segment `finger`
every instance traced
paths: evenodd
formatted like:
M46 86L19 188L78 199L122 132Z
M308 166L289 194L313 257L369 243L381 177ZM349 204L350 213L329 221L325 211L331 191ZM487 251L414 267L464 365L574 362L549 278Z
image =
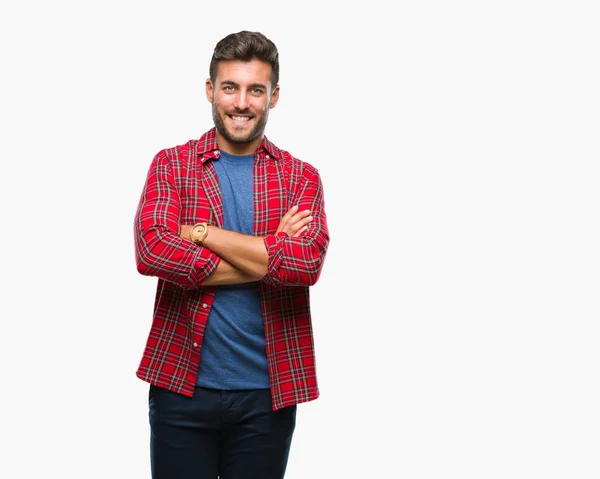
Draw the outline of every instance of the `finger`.
M288 210L280 220L279 223L277 230L277 233L283 231L287 232L287 229L289 225L294 223L290 220L298 209L298 205L294 205Z
M291 224L296 223L304 218L305 218L311 214L311 210L307 209L296 213L290 218Z
M296 212L299 206L294 206L282 217L279 223L278 228L279 231L287 231L291 236L290 228L296 223L303 218L310 214L310 210L305 210L300 212Z
M303 228L307 227L308 224L312 221L313 217L309 215L309 217L303 219L295 223L289 230L289 235L294 236L295 236L298 231Z
M294 234L293 237L297 237L299 236L307 230L308 226L309 225L307 225L303 227Z
M307 217L300 219L293 225L298 228L308 224L309 223L313 220L313 216L307 216Z
M286 212L282 218L282 220L291 218L297 212L299 207L298 205L294 205Z

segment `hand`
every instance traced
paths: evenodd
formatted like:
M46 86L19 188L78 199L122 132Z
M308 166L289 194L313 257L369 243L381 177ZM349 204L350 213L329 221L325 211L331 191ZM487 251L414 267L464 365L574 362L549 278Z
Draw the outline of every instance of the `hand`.
M190 232L193 226L194 225L181 225L180 229L179 236L184 239L190 240Z
M296 205L291 208L281 219L277 229L276 233L284 232L291 237L298 237L308 228L308 224L313 218L310 214L310 210L298 211L298 206Z

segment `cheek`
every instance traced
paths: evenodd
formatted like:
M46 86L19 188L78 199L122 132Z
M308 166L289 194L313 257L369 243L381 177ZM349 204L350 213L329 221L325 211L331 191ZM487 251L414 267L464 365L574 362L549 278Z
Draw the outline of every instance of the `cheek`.
M269 102L260 102L254 105L256 111L261 111L259 112L264 113L268 112L269 108Z
M228 96L220 94L218 94L213 97L213 104L219 108L222 109L226 107L227 107L229 98Z

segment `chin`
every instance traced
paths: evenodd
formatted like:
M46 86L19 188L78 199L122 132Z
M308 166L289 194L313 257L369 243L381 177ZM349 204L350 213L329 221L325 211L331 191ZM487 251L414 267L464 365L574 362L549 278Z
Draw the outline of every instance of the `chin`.
M238 143L240 144L247 143L251 142L254 138L251 137L251 135L238 135L228 130L227 130L225 135L222 135L226 138L233 143Z

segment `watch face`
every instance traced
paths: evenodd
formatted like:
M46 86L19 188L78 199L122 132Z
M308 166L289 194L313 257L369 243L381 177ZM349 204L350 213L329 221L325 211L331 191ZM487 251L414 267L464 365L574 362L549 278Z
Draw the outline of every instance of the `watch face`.
M204 225L200 224L201 225L196 225L192 228L191 233L192 240L193 239L197 239L201 238L206 228Z

